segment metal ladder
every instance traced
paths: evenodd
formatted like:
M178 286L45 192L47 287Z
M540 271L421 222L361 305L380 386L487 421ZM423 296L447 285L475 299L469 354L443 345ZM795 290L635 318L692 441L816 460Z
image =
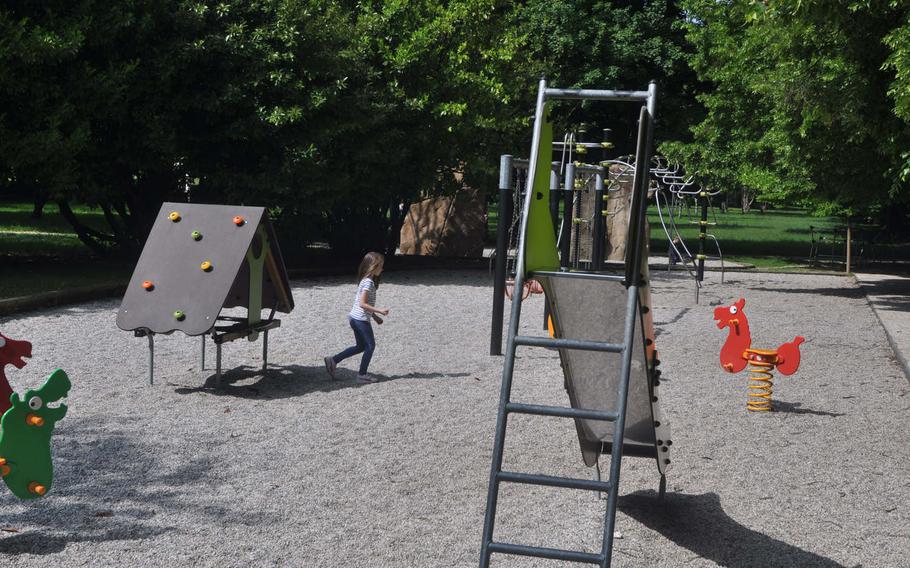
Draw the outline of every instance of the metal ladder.
M534 168L538 154L547 98L642 101L648 105L642 108L639 127L635 176L629 230L625 275L590 274L585 277L625 282L627 294L623 340L620 344L591 341L584 338L553 338L522 336L518 334L522 304L521 293L513 294L495 435L479 566L487 568L494 553L534 557L591 564L607 568L611 562L617 498L624 439L625 421L636 321L640 317L639 290L644 283L640 269L643 258L643 248L649 156L656 91L656 86L652 83L647 91L603 91L547 89L545 80L541 80L538 95L530 167ZM500 483L504 482L602 492L608 494L601 551L596 553L532 546L494 541L493 536ZM523 414L580 419L609 421L614 423L609 478L603 481L507 471L502 470L504 445L507 422L509 414ZM621 353L621 370L616 408L608 410L525 404L511 401L511 391L517 347L537 347ZM528 216L534 191L528 191L523 212L514 289L520 290L524 282L534 274L525 270ZM578 273L546 271L549 278L578 277ZM535 180L532 170L528 177Z

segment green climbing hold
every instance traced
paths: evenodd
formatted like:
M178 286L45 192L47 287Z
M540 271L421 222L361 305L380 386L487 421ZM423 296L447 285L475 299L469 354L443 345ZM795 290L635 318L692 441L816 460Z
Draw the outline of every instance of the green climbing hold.
M198 241L202 240L202 233L199 231L194 231L193 230L192 235L193 240Z
M53 470L50 446L50 440L56 423L66 415L67 406L63 403L56 407L47 406L67 396L72 384L64 370L56 369L39 389L26 391L22 400L16 392L10 396L12 407L4 413L0 422L0 467L4 481L11 492L21 499L34 499L45 495L51 488L53 480Z
M182 321L186 318L185 313L180 310L176 310L173 314L174 318L179 321Z

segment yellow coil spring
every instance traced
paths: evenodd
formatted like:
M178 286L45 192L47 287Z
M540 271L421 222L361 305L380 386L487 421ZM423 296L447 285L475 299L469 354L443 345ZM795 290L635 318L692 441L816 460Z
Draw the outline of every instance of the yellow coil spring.
M750 377L749 392L749 399L747 403L747 409L751 411L767 412L774 411L772 401L773 376L772 372L776 364L776 353L771 357L748 357Z

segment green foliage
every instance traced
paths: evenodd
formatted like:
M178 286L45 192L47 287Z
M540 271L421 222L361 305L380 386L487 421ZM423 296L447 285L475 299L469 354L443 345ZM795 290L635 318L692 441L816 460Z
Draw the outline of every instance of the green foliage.
M906 45L906 38L892 31L895 21L906 20L906 9L881 1L834 3L817 1L717 2L710 0L687 0L685 4L689 40L697 51L691 62L699 77L712 87L698 97L707 110L706 119L693 127L693 144L665 144L664 151L696 170L716 187L756 191L761 201L783 204L806 204L831 213L867 212L881 209L887 202L909 202L903 180L895 173L909 140L906 122L893 113L895 100L900 115L902 99L897 96L904 87L889 70L907 65L898 44Z

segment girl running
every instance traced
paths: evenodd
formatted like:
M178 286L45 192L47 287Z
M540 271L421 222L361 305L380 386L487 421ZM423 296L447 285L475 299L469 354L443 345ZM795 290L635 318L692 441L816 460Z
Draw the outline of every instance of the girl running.
M370 321L375 320L380 326L383 322L379 315L388 316L390 309L375 307L376 294L384 264L384 255L374 252L368 252L361 262L358 271L358 278L359 284L352 308L348 316L349 323L354 333L356 344L333 356L324 358L326 369L329 375L334 379L337 365L343 360L359 353L363 353L357 378L358 382L373 383L378 379L368 374L368 369L375 347L375 341Z

